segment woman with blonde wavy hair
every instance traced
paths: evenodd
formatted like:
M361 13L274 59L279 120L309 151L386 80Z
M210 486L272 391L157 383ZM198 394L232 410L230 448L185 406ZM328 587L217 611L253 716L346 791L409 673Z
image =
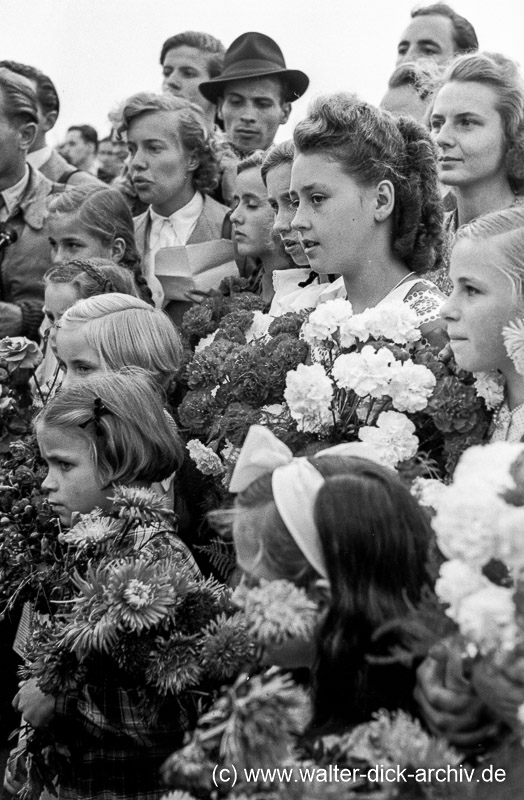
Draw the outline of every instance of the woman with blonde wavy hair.
M442 183L453 187L457 202L456 210L450 213L446 221L449 233L453 235L459 226L490 212L498 211L522 202L522 194L524 187L524 82L516 62L500 54L483 52L460 56L450 65L435 96L429 116L431 132L438 148L438 166L439 178Z

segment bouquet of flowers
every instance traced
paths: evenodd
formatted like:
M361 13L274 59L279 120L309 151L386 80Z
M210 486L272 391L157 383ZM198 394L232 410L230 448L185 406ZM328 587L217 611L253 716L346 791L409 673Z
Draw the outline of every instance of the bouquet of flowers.
M41 611L48 611L48 599L52 594L56 585L62 549L58 539L58 523L46 501L45 495L41 490L41 485L46 473L46 467L39 455L35 437L31 436L10 444L8 452L3 454L0 461L0 613L4 613L16 604L31 600Z
M42 360L42 354L36 343L23 337L6 337L0 340L0 453L7 451L10 442L28 433L30 429L33 410L31 393L29 387L29 379L38 365Z
M445 363L422 339L415 313L405 305L383 304L355 315L349 301L338 299L321 305L311 313L301 332L302 337L311 346L314 364L299 366L287 375L285 401L298 429L336 442L359 439L373 446L386 464L394 467L414 457L420 449L430 458L437 461L442 477L453 465L457 451L482 438L489 424L489 411L474 386L475 377L459 371L449 357Z
M296 452L321 441L327 444L359 439L372 445L390 467L429 462L441 478L451 473L462 450L483 440L490 422L490 411L502 400L502 388L495 378L486 375L475 376L458 369L450 354L440 355L422 340L415 313L406 306L385 304L355 315L348 300L337 299L318 306L312 313L288 314L274 320L256 312L245 318L241 334L218 327L210 344L204 339L186 370L190 390L180 409L181 424L199 437L187 446L200 471L223 478L226 485L239 449L251 424L266 424Z
M520 444L496 443L487 446L470 448L460 459L452 482L439 496L433 524L439 548L447 559L441 566L436 588L439 599L448 606L446 613L457 625L467 644L467 649L473 656L478 653L500 659L517 650L524 652L524 619L522 615L524 592L524 510L524 451ZM508 567L511 585L503 585L490 579L496 561Z
M274 320L260 311L232 312L223 317L220 325L214 333L212 342L200 343L184 372L184 377L189 389L178 410L178 416L181 428L187 432L189 439L187 447L191 457L203 474L224 478L227 486L229 474L250 426L255 423L268 424L287 443L295 449L308 439L297 431L289 414L285 412L282 405L287 373L306 360L308 345L298 338L304 315L289 314Z
M154 719L164 698L174 697L193 707L203 703L206 692L235 677L243 665L251 662L254 652L253 644L226 587L211 579L203 579L178 538L173 535L173 515L153 491L121 487L116 489L111 511L82 515L72 528L58 536L62 550L59 563L50 568L56 582L47 603L48 616L35 615L25 649L24 678L35 678L42 692L58 696L66 692L81 691L84 684L106 686L108 681L131 689L138 697L143 713ZM51 789L56 775L48 771L49 731L32 730L23 742L20 754L28 763L27 797L37 796L44 785Z
M439 548L447 559L441 566L435 590L456 632L454 642L462 653L474 680L481 676L477 690L499 717L515 730L524 732L524 612L524 451L522 444L495 443L486 446L470 448L460 459L451 485L445 488L439 496L433 524ZM522 706L512 708L518 695Z
M345 732L320 738L301 738L312 715L308 695L281 671L272 668L261 674L241 674L232 686L222 691L212 706L199 720L197 727L185 747L170 756L163 768L164 780L187 800L195 796L209 798L218 790L220 795L237 799L253 796L266 800L309 797L313 800L326 800L339 797L390 800L395 797L430 798L459 797L450 788L432 781L428 769L447 769L460 766L461 756L423 731L420 724L401 711L392 714L382 711L371 721ZM235 592L234 601L241 606L246 625L261 656L265 647L278 646L292 637L308 638L313 636L319 610L303 591L287 581L263 582L259 586L248 589L242 586ZM384 778L400 770L418 778L408 781L409 792L401 776L397 781ZM342 782L332 776L343 769L353 771L351 780ZM291 776L288 780L280 778L274 769ZM464 787L458 782L456 787L464 797ZM167 797L179 797L176 791Z

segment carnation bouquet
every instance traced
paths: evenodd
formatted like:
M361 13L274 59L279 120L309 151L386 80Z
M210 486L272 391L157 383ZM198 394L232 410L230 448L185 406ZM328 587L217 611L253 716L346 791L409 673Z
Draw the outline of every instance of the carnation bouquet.
M489 411L474 385L475 377L459 371L450 357L445 361L422 340L416 315L407 305L383 304L355 315L349 301L338 299L321 305L311 313L300 334L311 348L314 364L300 365L286 377L285 401L298 430L337 442L358 439L373 446L385 464L393 467L415 458L420 450L435 463L442 478L451 470L461 449L483 438L489 423Z
M201 340L185 373L190 390L180 408L180 422L195 437L187 446L199 469L227 483L238 452L252 423L268 425L294 452L305 451L314 444L361 440L372 445L386 464L412 471L433 472L443 479L451 473L462 450L484 439L490 422L491 410L503 399L500 383L489 375L474 376L458 369L450 353L440 354L422 339L415 313L405 305L384 304L355 315L348 300L338 299L324 303L310 313L288 314L274 320L256 311L244 316L241 326L230 327L226 315L210 338Z
M447 636L443 644L462 664L462 671L473 683L478 694L493 711L497 720L505 723L518 734L524 730L524 449L522 445L501 442L468 449L459 460L451 485L441 487L437 493L429 492L435 513L433 523L438 547L446 560L441 563L435 586L436 595L447 624L442 626L435 617L431 624L431 631L422 632L428 644L439 628Z
M211 342L208 338L200 341L192 358L184 369L183 378L189 389L178 409L178 418L182 429L187 433L189 454L203 474L225 479L225 486L239 450L251 425L257 423L270 425L275 432L294 449L308 440L297 431L288 412L284 409L283 400L287 373L306 360L309 347L298 336L305 315L291 313L274 320L257 309L232 312L222 317ZM187 317L192 314L191 310L185 314L184 324L187 328ZM251 296L240 294L243 303Z

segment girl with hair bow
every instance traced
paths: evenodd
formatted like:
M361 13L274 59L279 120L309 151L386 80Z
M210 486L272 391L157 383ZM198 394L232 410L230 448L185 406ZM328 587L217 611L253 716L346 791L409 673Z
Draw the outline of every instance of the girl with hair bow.
M341 444L320 452L313 458L294 458L290 450L263 426L251 426L231 479L230 491L237 493L233 519L233 534L238 564L249 581L286 579L305 590L319 605L319 620L314 641L291 640L279 648L266 652L266 660L291 668L308 666L311 671L314 710L312 728L324 732L366 721L379 708L412 710L413 672L401 664L380 663L373 658L387 655L396 642L396 634L376 639L374 634L383 623L406 614L409 604L419 601L423 585L429 581L425 566L431 530L425 514L394 471L380 464L372 448L362 443Z

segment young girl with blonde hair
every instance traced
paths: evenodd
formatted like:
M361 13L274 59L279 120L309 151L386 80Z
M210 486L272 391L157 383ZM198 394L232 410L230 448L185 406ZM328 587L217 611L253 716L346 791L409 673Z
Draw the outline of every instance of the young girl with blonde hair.
M100 374L61 390L46 406L37 418L35 425L40 450L49 470L42 487L47 490L49 502L64 526L70 526L76 513L88 514L96 509L110 509L115 486L146 488L170 475L181 464L182 450L180 440L164 414L161 400L149 377L139 370L128 374ZM60 797L75 799L92 797L135 798L157 798L163 793L158 774L159 766L176 743L181 741L188 718L177 696L159 701L159 712L145 715L139 689L128 679L124 682L110 655L89 661L85 678L76 689L69 689L56 696L44 693L33 678L22 684L13 704L33 728L49 728L58 742L69 748L70 768L60 781ZM198 569L185 546L172 531L168 536L170 556L173 560L174 578L183 570L194 578L199 578ZM155 558L147 549L157 533L155 528L137 528L134 546L144 558ZM99 672L111 663L111 676L102 684Z

